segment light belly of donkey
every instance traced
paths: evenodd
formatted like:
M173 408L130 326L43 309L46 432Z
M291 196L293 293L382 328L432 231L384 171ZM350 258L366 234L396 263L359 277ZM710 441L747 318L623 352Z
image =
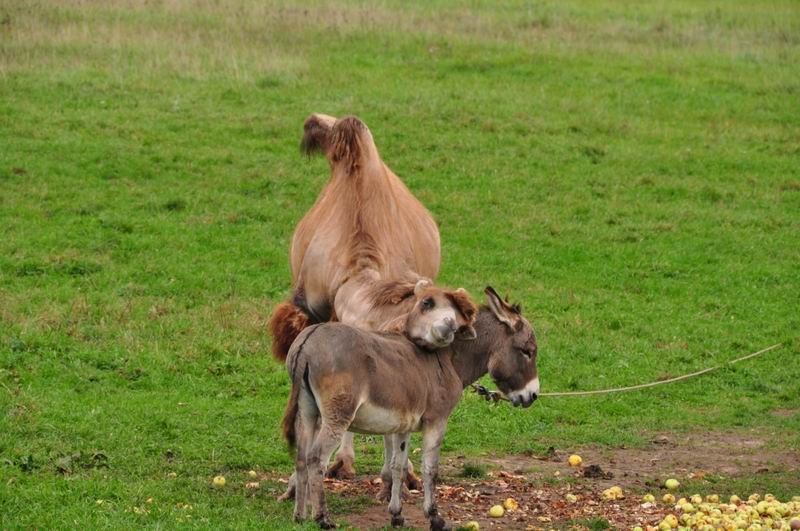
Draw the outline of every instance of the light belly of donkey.
M421 430L422 411L410 411L397 408L386 408L371 402L367 396L360 404L357 409L353 420L349 427L349 431L365 434L384 435L382 434L415 432Z

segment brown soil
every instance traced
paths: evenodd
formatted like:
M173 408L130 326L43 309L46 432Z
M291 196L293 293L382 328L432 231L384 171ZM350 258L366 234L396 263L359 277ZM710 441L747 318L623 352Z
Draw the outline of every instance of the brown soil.
M522 455L494 456L466 459L461 455L444 459L437 495L440 512L454 529L471 520L478 521L482 529L545 529L569 527L568 522L602 518L618 529L657 524L671 508L660 502L650 506L642 505L641 494L646 491L658 494L665 478L701 478L705 475L740 477L772 471L800 472L800 451L774 448L766 444L777 439L773 436L741 431L656 436L646 448L590 448L553 450L544 456ZM377 502L361 512L343 516L333 514L337 521L355 529L383 529L389 522L387 504ZM366 496L374 498L380 489L379 480L361 475L354 482L326 481L326 489L344 497ZM410 492L404 504L403 513L408 527L426 529L428 525L421 509L422 493ZM519 508L498 519L488 518L488 509L510 497L519 502ZM488 466L488 476L479 480L459 477L465 461ZM602 491L614 485L620 486L626 494L623 500L603 501ZM582 468L571 468L566 461L571 452L579 454L584 459ZM576 496L578 501L570 504L566 499L567 493ZM595 473L591 478L583 476L592 465Z

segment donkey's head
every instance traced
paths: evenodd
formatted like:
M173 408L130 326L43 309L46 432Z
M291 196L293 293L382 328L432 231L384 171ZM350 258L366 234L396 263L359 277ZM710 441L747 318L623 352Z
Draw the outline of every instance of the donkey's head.
M519 306L509 304L501 299L491 286L485 289L488 302L488 309L501 324L491 341L491 351L488 366L489 374L496 385L510 400L515 406L529 407L536 399L540 389L537 368L537 344L535 334L529 322L522 316Z
M433 286L429 280L423 279L417 282L414 291L415 304L408 315L405 324L405 335L421 348L431 350L448 346L457 337L464 339L475 339L475 331L472 326L478 310L465 290L461 288L454 291L447 290Z

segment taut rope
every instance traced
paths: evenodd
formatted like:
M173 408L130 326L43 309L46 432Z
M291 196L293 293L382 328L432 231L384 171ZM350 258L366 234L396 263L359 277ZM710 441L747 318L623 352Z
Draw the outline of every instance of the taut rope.
M668 384L698 376L721 368L726 366L735 364L760 355L767 352L783 346L783 343L778 343L753 353L734 359L722 364L691 373L668 379L659 381L624 387L587 391L559 392L539 393L540 397L584 396L591 395L608 394L620 392L625 392ZM496 402L502 400L508 401L508 398L497 392L489 390L483 386L472 384L473 391L484 397L488 401L492 401Z

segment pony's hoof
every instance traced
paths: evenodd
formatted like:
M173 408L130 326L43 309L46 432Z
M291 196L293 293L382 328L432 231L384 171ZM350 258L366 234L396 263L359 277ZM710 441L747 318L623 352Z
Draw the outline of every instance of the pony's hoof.
M295 498L295 487L289 487L284 494L280 495L277 499L277 501L281 502L294 500Z
M388 502L391 497L391 483L383 483L379 492L376 496L376 499L381 502Z
M446 526L445 521L440 515L435 515L430 518L430 527L431 531L443 531L448 528Z
M406 485L409 490L413 490L422 491L423 489L423 485L419 477L412 472L409 471L406 478Z
M330 519L328 515L322 515L315 520L321 529L333 529L338 526Z
M380 490L376 497L376 501L386 502L390 501L391 497L392 483L390 482L383 482ZM407 500L410 498L411 494L408 489L404 487L401 491L401 500Z
M355 475L355 470L353 466L352 461L348 460L347 462L337 457L333 464L326 470L325 477L342 480L354 479Z
M403 516L399 514L395 515L392 515L391 520L391 525L394 527L400 527L404 526L405 520Z

